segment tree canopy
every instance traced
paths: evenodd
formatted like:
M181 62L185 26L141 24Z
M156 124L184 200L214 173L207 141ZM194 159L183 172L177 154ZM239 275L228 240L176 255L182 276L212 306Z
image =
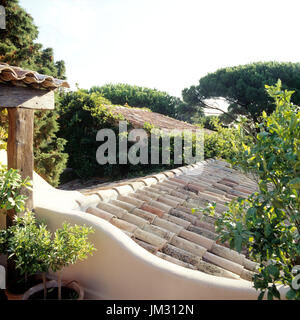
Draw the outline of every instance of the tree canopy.
M258 183L258 190L246 198L240 197L231 201L228 205L229 209L221 214L216 221L216 231L221 242L227 241L230 247L240 251L244 248L252 259L260 264L258 271L253 278L254 287L261 291L259 299L266 295L268 299L280 298L277 285L285 285L291 287L286 296L289 299L300 299L300 287L299 283L300 275L299 265L300 259L300 128L300 106L291 103L292 91L282 90L281 84L279 80L275 86L266 86L268 95L275 101L275 111L268 116L264 111L261 117L261 123L255 125L258 129L258 133L250 138L248 142L244 140L242 136L228 135L226 141L232 145L233 153L228 152L222 154L234 165L238 167L246 173L252 175ZM214 206L207 209L214 215Z
M19 4L19 0L0 0L0 5L5 6L6 16L6 29L0 29L0 61L16 66L35 71L61 79L65 79L65 65L64 61L55 61L52 47L44 49L42 44L34 42L38 36L38 28L34 23L33 19ZM34 144L35 170L49 182L54 185L58 184L60 174L65 167L67 159L67 154L63 153L65 140L55 137L58 130L57 118L58 118L57 110L49 111L36 111L34 122ZM3 132L7 125L6 113L0 114L0 124ZM4 132L0 133L2 138L6 136Z
M258 62L255 63L220 69L213 73L211 73L200 79L197 86L194 85L189 88L185 88L182 93L184 101L191 105L205 106L205 100L212 98L225 98L229 104L228 112L231 116L235 117L239 115L243 115L247 116L255 122L258 122L258 118L264 110L268 114L272 113L275 109L274 101L268 95L265 90L265 85L275 85L279 78L282 82L283 89L287 88L295 91L292 100L295 104L300 104L300 63L280 62Z
M10 64L36 71L40 73L50 75L61 79L65 79L65 66L64 61L54 61L53 52L52 48L43 49L42 44L34 42L38 36L38 28L34 23L33 19L19 4L19 0L0 0L0 5L4 6L6 13L6 29L0 29L0 61Z

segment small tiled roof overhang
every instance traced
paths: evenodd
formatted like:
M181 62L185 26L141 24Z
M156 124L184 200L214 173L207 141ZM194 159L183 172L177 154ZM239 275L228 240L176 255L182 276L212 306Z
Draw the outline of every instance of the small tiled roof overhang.
M159 113L149 111L149 110L142 108L125 107L119 106L115 106L110 110L116 114L122 114L126 120L132 124L134 128L143 128L145 123L149 123L155 127L161 129L165 131L180 130L180 131L187 130L193 131L201 129L198 126L163 115ZM204 128L204 132L208 134L212 133L212 131Z
M53 90L57 88L62 87L69 88L69 84L64 80L60 80L52 77L53 76L42 75L34 71L26 70L15 66L11 66L7 64L0 62L0 83L9 84L16 86L23 86L32 87L38 89L42 89Z
M211 159L200 163L168 171L145 178L141 178L134 181L130 180L127 184L117 185L110 188L89 190L89 194L95 194L100 198L96 206L85 205L81 204L83 210L106 220L120 229L141 246L150 252L161 258L190 269L197 270L213 275L235 279L251 280L258 264L251 261L243 254L230 249L227 244L222 244L217 241L217 236L214 224L216 217L192 214L192 208L203 208L209 202L216 202L216 212L217 216L227 208L226 203L237 197L246 197L257 189L257 185L252 179L229 167L227 163L223 161Z

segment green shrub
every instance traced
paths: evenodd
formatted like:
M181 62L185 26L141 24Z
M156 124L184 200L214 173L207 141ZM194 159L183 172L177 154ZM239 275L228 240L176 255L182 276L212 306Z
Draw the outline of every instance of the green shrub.
M96 160L96 152L101 143L96 141L97 132L101 129L111 129L115 132L118 142L119 138L119 134L118 121L124 121L124 116L113 114L112 110L115 106L97 92L89 93L84 90L79 90L75 92L63 93L60 96L58 110L60 114L59 120L60 130L58 135L67 140L65 149L69 156L68 166L74 170L78 177L83 178L94 176L103 177L101 176L120 177L126 177L139 174L144 175L148 173L178 166L173 162L174 148L174 137L177 135L170 135L171 155L171 161L169 165L159 164L150 164L151 154L151 139L148 137L148 158L149 164L140 164L134 165L128 162L128 164L112 164L99 165ZM158 129L146 122L144 128L148 133ZM195 152L196 142L195 135L189 138L193 149L193 155ZM132 129L132 125L128 123L127 128L128 132ZM128 151L134 143L135 142L128 142ZM117 143L117 163L120 156ZM161 138L160 139L160 155L162 153Z
M27 198L26 196L22 195L22 188L30 189L31 183L29 179L22 179L20 174L19 174L18 170L12 169L7 170L6 167L0 164L0 211L6 213L7 210L14 210L19 213L25 209L25 202Z
M175 116L177 107L183 103L179 98L171 96L165 92L163 92L153 89L125 84L107 84L98 88L97 86L91 88L89 92L92 93L98 93L107 99L111 101L112 104L117 105L123 105L127 104L133 107L144 108L148 108L155 112L167 115L173 117Z
M95 231L90 227L74 225L63 223L62 227L56 230L54 234L49 231L46 224L38 222L33 212L27 211L21 216L16 216L14 220L14 224L7 229L0 231L0 254L8 254L8 259L12 259L15 263L15 267L25 279L25 289L28 277L41 272L43 276L44 292L44 300L47 296L46 281L46 273L51 269L58 274L58 296L61 300L61 282L62 270L70 264L74 264L79 260L84 260L96 249L88 240L88 235Z
M25 275L25 278L38 272L47 272L50 264L51 250L51 233L47 230L47 226L44 224L37 224L35 216L32 212L28 211L19 217L17 215L14 220L14 224L7 231L8 235L7 242L7 251L9 259L13 259L17 270L19 270L21 275Z
M93 253L92 252L97 249L88 241L88 235L94 232L92 228L84 226L80 226L76 225L72 226L67 223L63 223L62 227L55 231L53 240L52 244L52 248L50 260L50 266L53 271L58 273L58 299L61 300L61 278L63 269L71 264L75 264L79 260L83 260L87 259L88 255Z
M254 140L252 136L247 133L245 129L248 125L245 119L241 119L240 123L236 123L235 127L226 128L221 125L219 119L214 116L211 120L211 124L215 131L209 134L205 134L204 145L204 154L205 158L222 158L230 161L238 157L240 157L240 153L243 148L243 144L251 144Z
M49 183L55 187L59 185L60 180L60 176L66 167L68 156L64 151L66 140L56 136L59 129L58 124L58 114L56 110L49 111L36 111L34 119L34 143L33 147L34 153L34 170L40 175Z
M292 91L281 90L281 82L279 81L276 86L266 86L268 94L275 100L276 110L269 116L264 112L261 124L257 124L258 133L254 144L248 146L244 145L244 151L240 157L232 159L232 164L237 165L247 173L252 173L257 178L259 190L246 199L240 199L232 201L227 212L223 213L217 221L217 227L221 241L229 241L231 247L240 251L242 247L248 248L250 257L261 264L258 272L253 279L255 288L261 291L260 298L267 292L267 299L281 298L276 285L282 284L291 287L287 294L287 299L300 299L300 287L296 280L299 278L299 268L295 266L300 264L300 151L300 107L291 103Z

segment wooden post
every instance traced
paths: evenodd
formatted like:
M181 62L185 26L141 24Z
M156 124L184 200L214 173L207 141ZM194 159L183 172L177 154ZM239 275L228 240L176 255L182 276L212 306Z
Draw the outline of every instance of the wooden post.
M18 169L23 179L29 177L32 181L33 177L33 167L34 163L33 156L33 143L34 113L34 109L18 108L8 108L9 126L8 141L7 146L8 168ZM28 198L26 206L29 210L33 209L33 196L31 191L27 190L23 190L23 192ZM15 213L10 211L7 215L7 219L6 223L8 227L12 225L13 218Z

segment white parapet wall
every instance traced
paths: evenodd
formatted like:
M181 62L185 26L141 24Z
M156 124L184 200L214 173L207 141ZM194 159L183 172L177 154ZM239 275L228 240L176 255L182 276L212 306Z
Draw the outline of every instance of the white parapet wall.
M53 232L65 222L72 224L91 226L95 231L89 238L98 250L86 260L65 269L63 273L63 278L70 281L76 280L85 288L86 298L90 299L127 300L153 300L172 299L177 300L224 299L228 300L257 299L259 293L253 287L251 282L218 277L182 267L157 257L141 247L120 230L108 222L91 214L81 211L82 207L92 204L95 196L86 197L77 191L64 191L53 188L38 175L34 173L34 209L38 219L44 220ZM283 299L288 288L280 287L281 295ZM0 161L5 162L2 151L0 155Z
M106 221L87 213L76 210L60 210L54 207L35 207L38 218L46 220L49 227L53 231L65 221L70 223L94 227L95 233L90 236L90 239L98 250L86 260L68 268L64 272L64 278L71 281L76 279L85 289L87 299L111 299L115 300L122 299L134 300L143 299L147 300L164 299L184 300L189 299L203 300L208 299L244 300L257 299L258 293L250 282L242 280L236 280L212 276L201 272L188 269L158 258L142 248L121 231ZM283 299L288 288L280 287L280 291Z
M257 299L259 293L253 288L251 283L243 280L235 280L208 275L201 272L188 269L158 258L142 248L121 231L102 219L80 211L70 210L60 210L53 208L37 207L35 209L38 218L46 220L49 227L54 230L65 221L70 223L90 226L95 229L95 233L89 237L98 250L86 260L66 269L64 273L64 278L71 281L75 279L83 285L87 294L87 298L96 299L209 299Z

